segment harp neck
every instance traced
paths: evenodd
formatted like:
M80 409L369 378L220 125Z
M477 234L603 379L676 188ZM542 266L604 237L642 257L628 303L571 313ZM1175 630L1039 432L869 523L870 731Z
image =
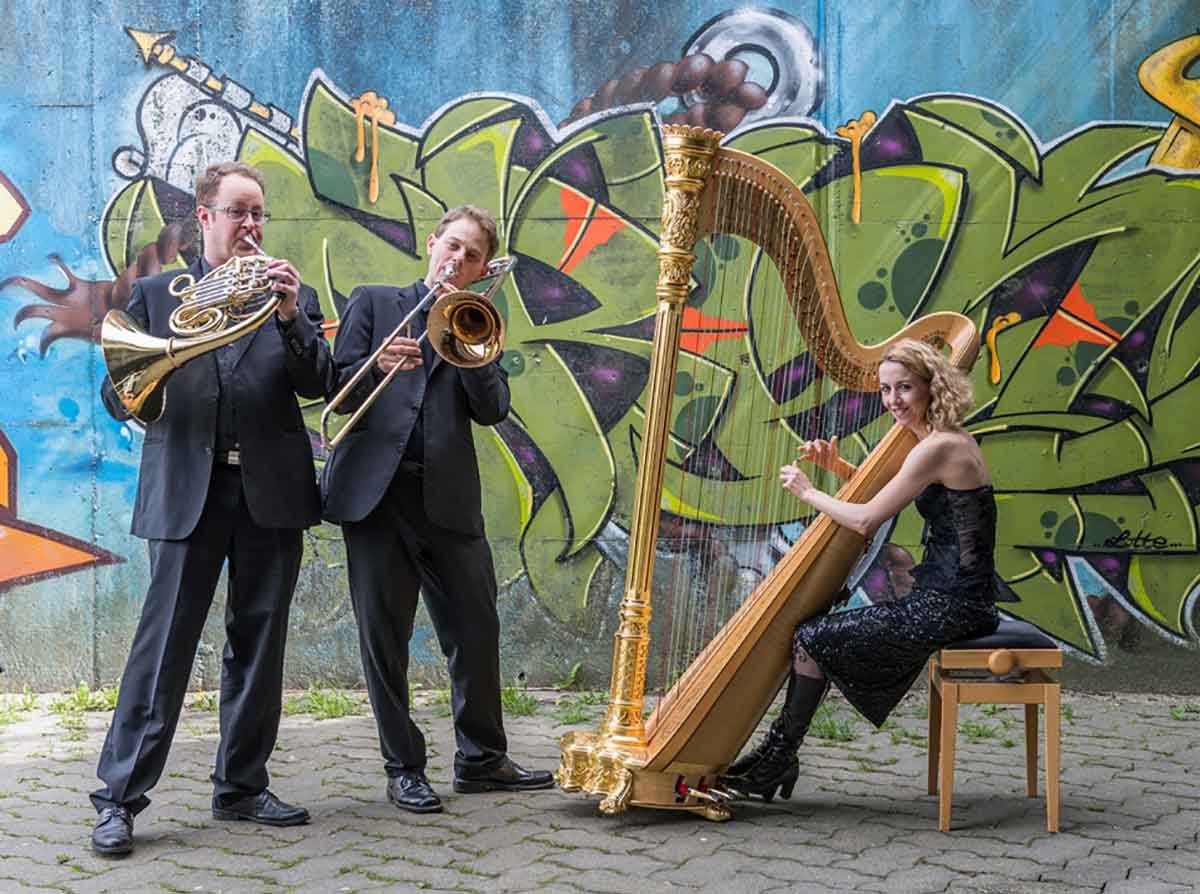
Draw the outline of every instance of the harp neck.
M978 337L973 322L957 313L936 313L923 317L879 344L865 346L854 337L845 315L831 259L816 214L803 191L773 164L741 151L719 147L723 135L710 130L683 126L663 127L667 188L662 221L662 243L671 247L672 261L686 262L686 273L669 269L660 250L660 288L667 273L686 290L694 257L690 251L696 240L707 233L739 236L757 245L774 262L784 286L786 297L809 353L825 374L844 387L859 391L879 391L878 366L892 345L903 338L916 338L938 346L949 345L951 362L967 370L978 353Z

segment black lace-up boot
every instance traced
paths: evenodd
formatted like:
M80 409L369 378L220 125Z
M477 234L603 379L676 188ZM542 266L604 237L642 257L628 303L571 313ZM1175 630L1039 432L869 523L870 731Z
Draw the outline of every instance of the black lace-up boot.
M815 712L828 688L828 680L792 674L787 691L783 708L763 739L750 753L731 766L723 778L724 783L742 794L759 796L768 801L772 801L777 790L784 799L790 797L799 776L798 750Z
M768 730L751 751L740 757L729 766L724 775L726 779L746 776L762 759L767 751L777 746L780 735L777 730L778 719ZM793 672L788 675L784 704L787 705L792 699L797 675Z

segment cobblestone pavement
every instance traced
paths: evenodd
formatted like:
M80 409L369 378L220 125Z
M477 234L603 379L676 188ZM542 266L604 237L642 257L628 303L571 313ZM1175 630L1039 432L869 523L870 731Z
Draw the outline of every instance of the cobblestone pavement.
M452 735L444 697L424 692L417 719L430 734L430 777L446 801L443 815L404 814L387 804L373 721L368 714L321 720L300 713L286 717L271 767L274 792L313 811L313 824L287 830L212 821L208 783L218 726L210 697L185 710L167 771L135 826L136 852L122 861L96 857L87 845L94 815L85 794L96 786L93 767L110 714L52 712L47 695L18 707L10 695L0 716L0 892L334 892L389 891L686 892L690 890L756 892L1147 892L1192 891L1200 874L1200 809L1195 798L1200 762L1200 707L1181 697L1066 695L1062 832L1047 834L1043 800L1024 797L1021 709L962 709L953 833L936 831L937 801L925 793L924 694L912 693L885 729L877 732L838 701L814 732L843 739L810 737L801 753L804 771L791 801L742 806L733 822L718 824L683 815L634 809L617 818L597 815L594 801L555 790L523 794L455 795L451 790ZM594 728L604 708L579 694L538 693L535 713L507 718L512 755L527 766L554 768L558 737L571 728Z

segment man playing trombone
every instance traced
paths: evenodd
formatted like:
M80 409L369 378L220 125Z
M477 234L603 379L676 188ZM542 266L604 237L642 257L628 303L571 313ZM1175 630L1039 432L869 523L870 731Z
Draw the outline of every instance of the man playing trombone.
M507 417L510 398L506 375L496 361L465 369L443 360L424 337L431 290L461 289L483 276L498 245L495 221L488 212L469 205L448 210L426 242L429 264L424 280L406 287L366 286L353 291L334 346L340 382L346 383L367 364L370 369L331 404L342 414L359 408L392 372L393 377L328 459L322 484L325 518L342 525L348 560L351 595L359 630L361 656L388 777L387 796L396 807L418 813L441 811L442 802L427 780L425 739L409 714L408 649L420 590L449 665L456 744L453 787L459 793L540 789L553 785L550 772L525 770L509 759L501 712L497 590L490 549L484 535L480 482L470 423L493 425ZM409 334L392 338L410 320Z
M196 650L223 564L229 563L220 705L220 737L213 776L213 818L288 826L308 822L308 811L283 803L269 791L266 764L275 744L281 711L283 661L289 608L301 561L303 528L319 522L319 501L311 447L296 396L323 397L335 375L329 348L318 328L323 320L314 290L301 284L296 268L287 260L259 258L278 307L256 330L233 341L214 337L214 349L182 365L167 381L165 409L146 429L131 533L149 540L151 581L121 683L114 717L96 771L105 785L90 797L101 816L92 834L92 849L110 857L132 851L133 817L149 803L146 793L161 776L189 680ZM237 258L258 256L265 221L263 177L252 165L226 163L209 167L196 181L196 214L203 236L203 255L182 275L176 270L137 280L127 308L129 320L171 348L180 332L170 318L182 305L171 284L193 283ZM115 387L106 376L101 399L118 421L130 418L125 377ZM221 288L206 280L196 287L210 305L219 303Z

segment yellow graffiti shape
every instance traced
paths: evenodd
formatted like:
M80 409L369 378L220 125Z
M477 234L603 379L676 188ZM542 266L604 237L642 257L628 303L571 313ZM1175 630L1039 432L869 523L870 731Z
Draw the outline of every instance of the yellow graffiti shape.
M836 129L837 134L850 140L851 144L853 172L853 193L852 222L856 224L861 223L861 207L862 177L860 153L862 139L876 122L878 116L872 111L867 109L859 119L853 119Z
M356 111L356 149L354 160L361 164L365 159L365 137L364 120L369 114L371 121L371 159L368 188L368 199L371 204L378 202L379 192L379 123L394 127L396 120L395 113L388 108L388 100L373 91L366 91L359 97L350 101L350 106Z
M1185 76L1189 69L1200 57L1200 33L1177 40L1160 49L1147 58L1139 68L1138 75L1141 85L1150 96L1172 111L1175 115L1151 157L1151 163L1189 169L1200 168L1200 80Z
M989 354L989 380L994 385L1001 381L1002 374L996 340L999 333L1005 329L1021 321L1021 314L1014 312L1010 312L999 316L993 322L986 335L986 342Z

